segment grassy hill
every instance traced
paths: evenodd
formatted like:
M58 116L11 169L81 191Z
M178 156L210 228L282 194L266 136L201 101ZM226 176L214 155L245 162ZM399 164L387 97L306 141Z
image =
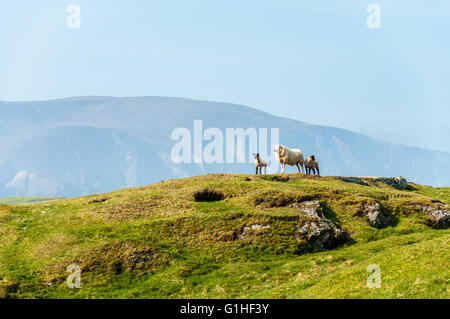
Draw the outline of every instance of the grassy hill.
M305 176L297 174L260 176L216 174L162 182L148 186L85 197L24 205L0 205L0 297L7 298L450 298L450 229L434 229L427 214L416 207L438 207L450 204L450 188L438 188L409 184L408 190L398 190L383 183L370 183L366 186L340 181L330 177ZM305 203L319 200L324 222L343 231L340 240L324 246L307 237L313 233L312 227L307 233L299 231L314 219L297 208ZM372 227L361 212L365 206L376 202L390 219L389 226L382 228ZM70 289L66 287L67 267L76 263L81 269L81 289ZM368 288L366 284L369 264L377 264L381 270L381 288Z

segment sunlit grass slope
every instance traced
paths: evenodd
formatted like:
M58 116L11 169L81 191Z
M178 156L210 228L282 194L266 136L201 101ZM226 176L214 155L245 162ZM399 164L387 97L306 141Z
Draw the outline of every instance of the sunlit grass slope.
M294 174L284 177L216 174L162 182L147 186L91 196L25 205L0 205L0 297L5 298L450 298L450 230L437 230L430 227L426 214L407 209L412 205L450 204L450 188L434 188L412 184L409 190L400 191L382 183L365 186L339 181L329 177L317 177ZM323 203L325 217L331 220L348 234L348 241L334 249L326 250L317 248L294 236L296 225L306 216L282 203L292 199L299 200L319 199ZM376 200L392 217L391 225L382 229L374 228L356 213L361 203ZM66 269L72 263L81 268L81 289L68 289L66 282L68 274ZM367 268L372 263L381 268L381 288L368 288L366 282L369 275ZM243 229L252 225L271 225L248 233L242 237ZM195 197L195 193L206 189L212 197Z

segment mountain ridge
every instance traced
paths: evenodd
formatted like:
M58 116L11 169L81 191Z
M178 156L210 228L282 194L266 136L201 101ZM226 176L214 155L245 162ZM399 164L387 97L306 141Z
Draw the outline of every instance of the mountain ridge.
M200 165L185 163L178 165L171 163L170 152L175 142L170 137L174 129L179 127L186 128L192 133L194 120L202 120L203 128L214 127L223 132L228 128L279 128L280 144L303 149L305 155L315 154L321 165L321 170L325 175L402 176L413 182L439 186L450 185L450 153L382 141L350 130L322 125L317 125L270 114L252 107L226 102L219 102L173 97L113 97L89 96L25 102L0 102L0 128L0 147L8 152L0 154L0 196L76 196L109 191L128 186L139 186L167 179L219 172L242 173L253 171L252 162L248 160L243 164L223 164L217 163ZM42 179L49 180L62 190L53 194L40 190L39 184L19 189L4 187L12 182L19 172L25 171L38 177L42 171ZM91 166L81 163L95 162L86 149L94 150L96 145L101 148L101 143L109 145L99 157L103 158L103 165ZM43 167L47 161L60 168L52 177ZM146 177L132 185L125 182L130 174ZM114 134L127 141L128 145L122 149ZM95 180L88 183L81 176L93 176ZM66 135L66 140L62 142L56 138L58 134ZM82 154L77 165L73 160L77 154ZM86 128L92 128L90 137L86 137ZM73 163L73 168L63 166L68 162ZM76 142L85 139L86 146ZM272 148L268 140L268 151ZM42 145L38 149L31 145ZM104 184L101 188L93 185ZM47 141L43 141L42 136L46 136ZM111 183L101 181L110 179ZM32 158L40 158L38 162Z
M0 103L28 103L51 102L76 101L86 99L92 99L96 100L107 99L136 99L155 98L179 100L184 100L194 102L218 103L228 105L249 109L253 111L261 113L280 120L284 120L302 123L302 124L317 127L329 128L354 133L371 139L374 141L386 143L394 145L402 146L441 153L450 154L448 151L440 150L402 143L396 143L373 137L365 133L332 125L321 124L317 123L305 122L298 119L294 119L283 116L276 115L265 111L259 110L258 108L234 102L220 102L201 99L179 97L157 96L146 95L142 96L110 96L83 95L79 96L75 96L69 97L35 100L14 101L4 100L0 100Z

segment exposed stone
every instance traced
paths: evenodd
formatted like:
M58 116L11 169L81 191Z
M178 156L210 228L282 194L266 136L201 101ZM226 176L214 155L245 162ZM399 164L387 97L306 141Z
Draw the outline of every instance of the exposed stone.
M433 228L438 229L446 229L450 227L450 206L443 204L436 204L432 206L424 204L408 204L407 207L418 213L425 213L428 215L428 219L429 223Z
M238 235L238 239L242 239L247 238L247 232L251 230L257 230L266 229L270 228L270 225L266 224L268 225L253 224L255 225L247 226L243 229L242 233Z
M436 210L432 210L428 211L429 216L430 214L429 220L433 228L440 229L446 229L450 227L450 210L445 210L440 209Z
M336 179L346 182L353 183L365 186L369 186L369 184L368 184L361 179L362 178L355 177L339 176L335 176L335 180Z
M344 242L346 239L345 233L332 222L324 217L322 203L318 200L311 200L298 203L294 203L288 206L299 210L310 218L300 226L296 225L296 231L295 236L298 240L301 237L305 237L310 244L322 248L331 249Z
M375 182L382 182L391 186L397 189L402 190L407 189L408 185L406 179L405 179L402 177L394 177L388 178L382 177L378 177L376 178L372 178L372 181Z
M309 216L313 217L324 218L323 213L323 211L321 203L319 200L313 200L309 201L306 201L298 203L294 203L290 205L289 206L289 207L297 209L306 214Z
M248 230L249 228L253 230L259 229L270 228L270 225L263 225L256 224L252 225L250 227L246 227Z
M315 218L312 220L307 222L300 227L296 226L296 231L300 234L296 234L296 238L299 239L300 235L305 236L310 244L323 248L329 249L334 248L345 241L346 239L345 233L339 228L333 224L321 218Z
M416 204L410 204L406 206L414 211L418 212L422 212L422 213L431 211L435 208L434 207L426 205Z
M389 225L391 220L389 215L385 215L382 211L381 206L378 202L372 202L374 203L365 204L359 209L358 214L361 215L365 216L370 225L377 228L381 228L385 227Z
M340 176L336 176L333 178L346 182L353 183L365 186L369 186L368 181L373 183L378 182L382 182L395 188L401 190L407 189L408 187L407 180L402 177L356 177Z

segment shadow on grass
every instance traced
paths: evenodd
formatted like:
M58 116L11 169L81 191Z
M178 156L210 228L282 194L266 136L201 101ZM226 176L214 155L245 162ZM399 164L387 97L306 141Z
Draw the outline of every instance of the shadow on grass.
M332 208L323 203L322 204L323 216L327 219L331 221L333 224L342 229L342 224L340 220ZM356 242L347 232L343 230L343 237L342 241L334 248L338 248L344 246L349 246L355 244Z
M287 182L290 180L289 176L277 175L259 175L258 178L263 179L268 181L277 182Z

